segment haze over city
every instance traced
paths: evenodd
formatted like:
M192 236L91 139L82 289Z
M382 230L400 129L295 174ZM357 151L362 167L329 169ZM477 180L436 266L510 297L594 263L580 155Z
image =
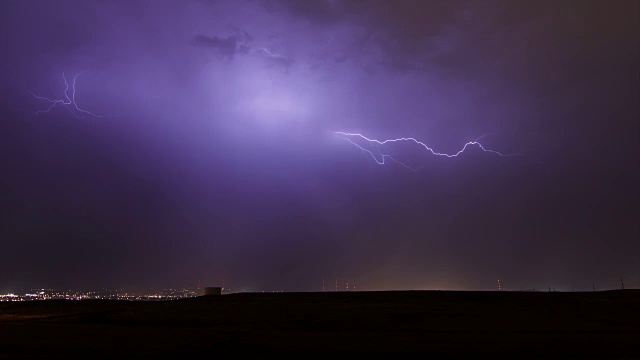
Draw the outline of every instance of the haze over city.
M365 290L421 289L496 290L498 278L503 290L546 289L586 291L611 289L640 287L639 168L640 71L638 1L221 1L215 0L65 1L3 1L0 17L2 59L0 91L0 290L2 294L24 288L98 289L105 288L193 288L219 285L254 291L320 291L337 281Z

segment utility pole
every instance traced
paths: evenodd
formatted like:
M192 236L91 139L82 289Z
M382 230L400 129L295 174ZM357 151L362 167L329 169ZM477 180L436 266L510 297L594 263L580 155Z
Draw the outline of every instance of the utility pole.
M595 293L596 290L594 282L592 285L593 286L593 290Z
M623 280L624 279L620 278L621 284L621 289L624 290L624 285Z

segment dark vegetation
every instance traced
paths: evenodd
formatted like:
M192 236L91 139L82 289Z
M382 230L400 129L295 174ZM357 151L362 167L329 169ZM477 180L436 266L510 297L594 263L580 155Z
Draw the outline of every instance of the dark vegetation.
M270 354L281 352L309 357L322 357L336 353L370 354L377 353L425 353L439 357L574 358L640 358L640 290L581 293L477 292L422 291L378 292L239 294L196 298L164 302L88 301L40 301L16 303L0 303L0 357L85 355L114 357L123 356L152 355L158 357L214 357L221 354L240 354L247 353Z

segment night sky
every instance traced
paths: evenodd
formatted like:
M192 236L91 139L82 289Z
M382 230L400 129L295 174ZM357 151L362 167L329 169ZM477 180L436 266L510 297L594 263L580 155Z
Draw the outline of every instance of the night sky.
M1 92L0 96L0 291L31 287L94 288L194 287L198 284L250 290L316 291L345 281L357 289L494 289L499 278L504 289L584 290L618 288L622 277L627 287L640 287L640 10L638 1L405 1L389 0L87 1L4 0L0 5ZM484 148L518 156L503 157L471 145L458 157L437 156L415 143L404 141L377 146L353 137L354 145L335 132L359 133L379 141L411 136L440 153L452 154L479 137ZM44 113L51 104L31 94L64 100L64 73L69 80L82 71L76 82L76 104L96 117L60 103Z

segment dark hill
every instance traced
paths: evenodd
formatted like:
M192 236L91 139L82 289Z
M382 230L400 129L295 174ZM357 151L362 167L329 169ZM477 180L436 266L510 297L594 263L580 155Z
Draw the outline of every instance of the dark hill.
M640 290L573 293L409 291L387 292L289 293L237 294L162 302L88 301L42 301L0 304L0 356L58 356L80 354L130 357L135 355L180 356L203 354L230 354L283 352L311 357L337 353L425 353L441 357L482 356L520 358L640 358Z

